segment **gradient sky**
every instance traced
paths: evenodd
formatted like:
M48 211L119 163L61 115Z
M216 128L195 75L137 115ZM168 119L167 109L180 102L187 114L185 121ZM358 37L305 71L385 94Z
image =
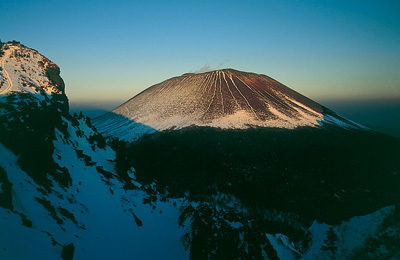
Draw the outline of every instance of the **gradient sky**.
M400 99L400 1L353 1L349 0L319 1L241 1L237 0L223 1L118 1L98 0L94 1L58 0L2 0L0 8L0 37L2 41L16 40L40 52L60 66L71 103L93 103L122 102L150 86L175 76L204 69L231 68L268 75L295 90L317 101L334 100Z

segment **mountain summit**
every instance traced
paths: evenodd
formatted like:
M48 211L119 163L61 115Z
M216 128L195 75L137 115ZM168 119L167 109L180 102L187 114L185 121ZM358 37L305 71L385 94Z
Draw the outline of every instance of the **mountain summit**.
M103 131L110 129L110 135L126 139L169 128L182 129L146 136L132 143L114 139L106 141L83 113L71 115L59 67L39 53L15 41L4 43L0 42L0 229L0 259L248 259L366 259L400 259L400 235L399 209L400 163L398 156L400 140L371 131L359 131L360 127L266 76L229 70L198 74L186 74L151 87L115 110L95 120ZM205 127L186 127L194 125Z
M95 123L99 130L107 134L115 135L123 139L130 139L131 135L126 132L151 132L151 129L160 131L170 129L179 129L194 125L215 127L225 129L243 129L254 126L259 127L281 128L292 129L303 126L318 127L325 124L333 124L340 127L360 129L364 127L343 118L312 100L302 95L273 79L265 75L243 72L231 69L226 69L197 74L191 73L169 79L145 90L109 113L99 118ZM126 119L131 120L130 124Z
M62 79L59 75L60 71L59 67L37 51L23 45L15 41L14 42L0 43L1 50L0 53L0 95L4 95L12 93L29 93L41 96L55 94L61 94L65 95L64 90L65 87Z
M180 238L186 231L178 226L179 208L182 203L163 202L162 213L151 214L159 202L145 204L147 193L138 189L132 182L133 171L121 178L115 170L115 153L91 124L90 119L82 114L70 114L64 83L60 75L59 67L37 51L23 45L16 41L4 43L0 42L0 237L0 259L102 259L134 257L141 259L189 259ZM166 234L168 243L161 242L155 239L160 234ZM168 227L168 231L163 231L163 227Z

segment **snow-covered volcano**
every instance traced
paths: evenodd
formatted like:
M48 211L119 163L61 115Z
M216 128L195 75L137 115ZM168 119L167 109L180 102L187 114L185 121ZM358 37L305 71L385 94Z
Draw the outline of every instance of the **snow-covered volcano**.
M107 143L91 124L91 120L83 115L70 114L59 67L37 52L14 41L0 45L0 259L300 259L359 259L368 254L370 259L399 259L399 206L400 166L398 162L399 141L364 131L319 131L317 119L326 122L328 114L345 127L357 127L308 99L273 81L276 87L265 87L266 77L229 70L203 74L190 74L164 82L142 93L118 109L126 107L138 121L151 116L149 110L153 111L152 126L136 123L122 114L109 114L108 128L125 130L134 125L133 133L154 132L169 120L171 127L181 128L193 124L235 128L246 127L252 122L290 128L302 125L317 126L297 131L250 129L232 131L201 127L184 131L172 131L131 145L117 140ZM185 84L202 78L201 85Z
M149 88L134 97L111 112L95 120L96 127L102 132L108 135L114 135L124 139L129 139L133 136L157 130L178 129L194 125L215 127L225 129L244 129L250 127L268 127L292 129L302 126L318 127L325 124L332 124L346 128L362 128L362 126L343 118L312 100L298 93L268 76L238 71L231 69L226 69L197 74L191 73L172 78Z

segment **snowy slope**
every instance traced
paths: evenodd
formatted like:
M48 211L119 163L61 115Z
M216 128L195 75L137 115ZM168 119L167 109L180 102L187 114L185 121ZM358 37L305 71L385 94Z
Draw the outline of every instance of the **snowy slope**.
M5 43L2 49L4 53L0 59L0 67L2 68L0 71L0 94L6 94L10 92L20 92L39 93L40 91L44 91L49 95L53 93L61 93L63 90L56 84L52 84L51 80L46 74L49 69L54 69L59 70L58 66L53 63L38 52L32 49L26 47L20 44Z
M314 222L308 229L310 236L310 243L308 249L304 250L300 250L288 237L282 234L265 234L276 252L279 259L300 259L304 260L321 259L335 259L339 260L352 259L358 259L359 255L366 256L365 248L367 241L374 237L377 237L379 232L382 228L385 219L389 219L394 213L394 207L387 207L365 216L356 216L337 225L330 225L323 223ZM332 241L336 247L334 251L334 255L331 255L329 251L323 250L323 246L327 246L327 234L331 228L337 237L336 241ZM375 253L371 248L371 257ZM381 256L383 257L384 253Z
M17 43L5 43L0 50L4 52L0 59L0 218L0 259L61 259L67 248L74 247L74 255L63 259L251 259L329 259L329 253L321 249L327 244L327 232L332 227L338 238L333 242L338 247L334 254L335 259L356 259L367 251L372 259L400 256L399 248L392 245L400 240L399 210L393 206L383 208L366 216L356 216L335 225L315 222L303 224L293 212L250 208L242 201L230 194L218 192L209 196L205 194L203 200L190 197L188 193L178 196L170 196L155 183L139 182L138 174L133 167L124 174L116 170L116 154L92 125L89 118L82 115L70 115L63 82L59 76L60 68L36 51ZM204 75L203 83L212 81L215 88L203 93L200 88L196 90L198 95L212 102L184 103L184 112L163 103L157 115L146 114L150 121L158 123L152 126L126 118L133 110L127 110L125 115L109 115L108 121L102 121L101 128L113 131L126 140L172 127L180 128L193 124L186 120L196 119L198 124L219 127L246 127L250 124L257 123L291 128L306 125L317 127L318 122L347 127L361 127L326 111L317 104L280 85L286 91L280 92L273 83L269 95L286 101L286 105L275 107L266 101L267 97L259 84L251 87L251 81L265 81L265 76L250 75L244 76L234 71L222 71ZM190 89L181 89L185 86L179 78L180 90L167 90L174 92L168 99L181 102ZM160 96L154 99L163 102L164 94L156 85L152 93ZM189 107L206 104L206 110L192 111ZM196 74L190 74L185 81L198 82ZM239 92L243 94L247 87L249 92L244 99L238 96ZM223 102L225 114L218 114ZM160 120L159 115L167 116L165 121ZM256 97L262 98L263 102L256 102ZM232 99L227 98L224 91L230 94ZM177 118L167 113L176 112ZM271 122L258 120L263 117ZM263 110L267 105L269 110Z
M0 228L3 234L0 238L0 259L61 259L62 246L67 243L73 243L75 247L74 259L159 259L189 259L189 251L185 250L184 237L192 237L195 233L190 233L203 226L197 226L198 216L204 221L211 221L216 239L221 239L225 236L236 234L244 248L250 245L245 237L252 223L246 216L248 211L235 199L220 194L215 207L209 214L200 204L182 199L164 199L155 192L152 198L149 192L139 188L140 184L132 180L137 188L130 190L124 189L117 176L107 179L96 170L97 165L114 175L113 163L108 160L115 155L109 148L92 150L84 137L76 137L76 128L70 125L68 130L71 136L67 141L61 132L57 134L54 157L60 158L56 161L69 169L72 179L72 185L66 189L55 184L50 193L42 193L41 188L22 170L18 167L17 157L0 143L0 166L5 170L12 185L12 210L0 208ZM366 240L374 236L385 219L393 213L395 207L388 207L366 216L356 217L333 227L339 238L337 242L338 249L334 259L349 259L353 251L363 246ZM308 229L312 240L307 248L299 247L298 243L291 242L291 238L279 233L262 233L270 244L280 259L314 259L327 256L321 249L326 238L326 233L330 226L326 224L314 222ZM76 149L82 149L96 166L89 166L77 156ZM182 226L178 224L188 207L200 213L192 213ZM38 200L48 202L56 211L47 210ZM287 221L284 214L274 213L273 219ZM83 132L90 134L90 129L81 121ZM267 260L268 255L263 248L262 253ZM267 217L264 221L271 221L271 217ZM212 244L218 249L217 244ZM214 251L209 251L212 256Z
M187 229L178 225L179 208L187 203L180 199L157 200L157 195L153 195L138 183L130 185L130 189L125 188L127 182L134 182L134 171L129 172L131 177L122 179L115 171L115 152L104 141L91 125L89 119L81 115L71 116L68 111L68 105L61 78L48 68L59 68L37 52L17 43L6 43L3 47L4 53L2 57L0 108L0 231L0 259L61 259L63 248L68 242L75 246L74 259L132 259L132 255L142 259L188 259L188 253L181 242L181 238Z
M250 127L267 127L292 129L305 126L316 127L323 125L332 125L343 128L354 129L365 129L364 127L343 118L326 108L294 91L280 83L264 75L242 72L230 69L216 71L198 74L185 74L181 76L172 78L149 88L109 113L94 120L94 122L99 131L107 135L118 137L125 140L133 140L150 131L160 131L170 129L179 129L194 125L199 126L208 126L225 129L244 129ZM143 131L143 127L147 127L147 131Z
M84 161L78 158L73 146L66 144L62 137L57 136L55 156L60 158L59 163L68 168L72 178L72 185L66 189L62 187L55 185L49 193L40 192L41 188L23 171L18 166L16 156L0 144L1 155L0 166L5 170L12 185L12 198L13 210L1 209L0 226L3 234L0 238L1 248L0 253L1 259L60 259L61 247L66 243L73 243L75 247L75 259L107 259L111 258L128 259L134 254L142 259L187 259L187 254L184 249L180 239L185 230L178 226L179 207L183 202L179 200L143 204L143 200L148 196L145 192L138 190L124 190L122 183L115 179L105 181L94 166L86 166ZM92 154L92 162L106 170L113 170L113 164L106 160L108 156L113 156L113 152L109 148L101 153ZM84 151L89 151L87 142L73 138ZM31 224L23 225L21 214L26 217ZM39 200L46 203L41 204ZM139 220L140 225L134 216Z

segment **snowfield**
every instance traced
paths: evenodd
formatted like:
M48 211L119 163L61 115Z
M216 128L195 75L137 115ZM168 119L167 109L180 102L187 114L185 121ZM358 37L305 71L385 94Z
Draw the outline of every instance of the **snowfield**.
M2 145L0 145L0 164L6 172L12 185L14 211L0 209L0 228L3 234L0 238L1 248L0 253L2 259L60 259L62 245L72 242L75 247L75 259L130 259L133 255L145 259L188 259L188 253L184 249L180 239L186 230L178 226L179 208L186 203L181 200L170 200L163 202L159 200L146 204L142 202L148 197L147 193L139 190L125 190L120 182L112 180L107 184L94 166L86 166L84 161L78 158L73 145L66 143L59 134L55 144L55 157L59 158L58 163L68 168L72 178L72 185L67 189L55 185L50 194L44 194L39 191L40 187L23 171L18 166L17 157ZM78 148L91 152L93 162L107 170L113 171L113 164L106 159L115 156L110 148L97 154L91 150L89 145L75 136L71 138L72 143L76 142ZM47 202L56 209L54 216L37 199ZM20 214L26 217L31 223L29 227L23 224L23 219Z
M64 259L182 259L215 258L221 255L235 253L245 259L253 255L263 259L356 259L365 252L371 241L399 241L398 209L394 206L384 207L368 215L352 217L334 225L316 222L304 224L295 213L261 208L253 209L231 194L218 191L195 198L188 191L169 196L169 189L157 190L158 181L140 182L139 168L128 167L126 172L119 171L118 149L113 150L92 124L88 116L70 114L62 80L59 76L59 68L41 54L18 43L5 43L1 49L4 53L0 60L0 185L0 259L12 260L27 259L59 259L68 254ZM144 135L170 129L179 129L193 125L218 127L222 129L256 127L296 128L302 126L317 127L321 124L344 128L364 129L364 127L339 116L266 76L229 70L198 74L186 74L153 86L110 113L94 120L94 124L101 132L128 141L136 140ZM382 245L367 252L372 259L382 256L400 256L400 249L387 243ZM284 227L282 232L270 227L271 223ZM323 248L334 245L333 253ZM232 184L230 176L225 188ZM155 165L158 159L149 156ZM305 233L295 237L287 234ZM73 254L66 252L72 247Z
M43 89L48 95L61 92L53 85L52 85L49 79L46 75L46 69L56 65L50 61L38 52L23 46L17 46L7 43L3 47L5 54L0 58L0 62L2 69L0 72L0 94L6 94L13 91L22 92L36 93Z

